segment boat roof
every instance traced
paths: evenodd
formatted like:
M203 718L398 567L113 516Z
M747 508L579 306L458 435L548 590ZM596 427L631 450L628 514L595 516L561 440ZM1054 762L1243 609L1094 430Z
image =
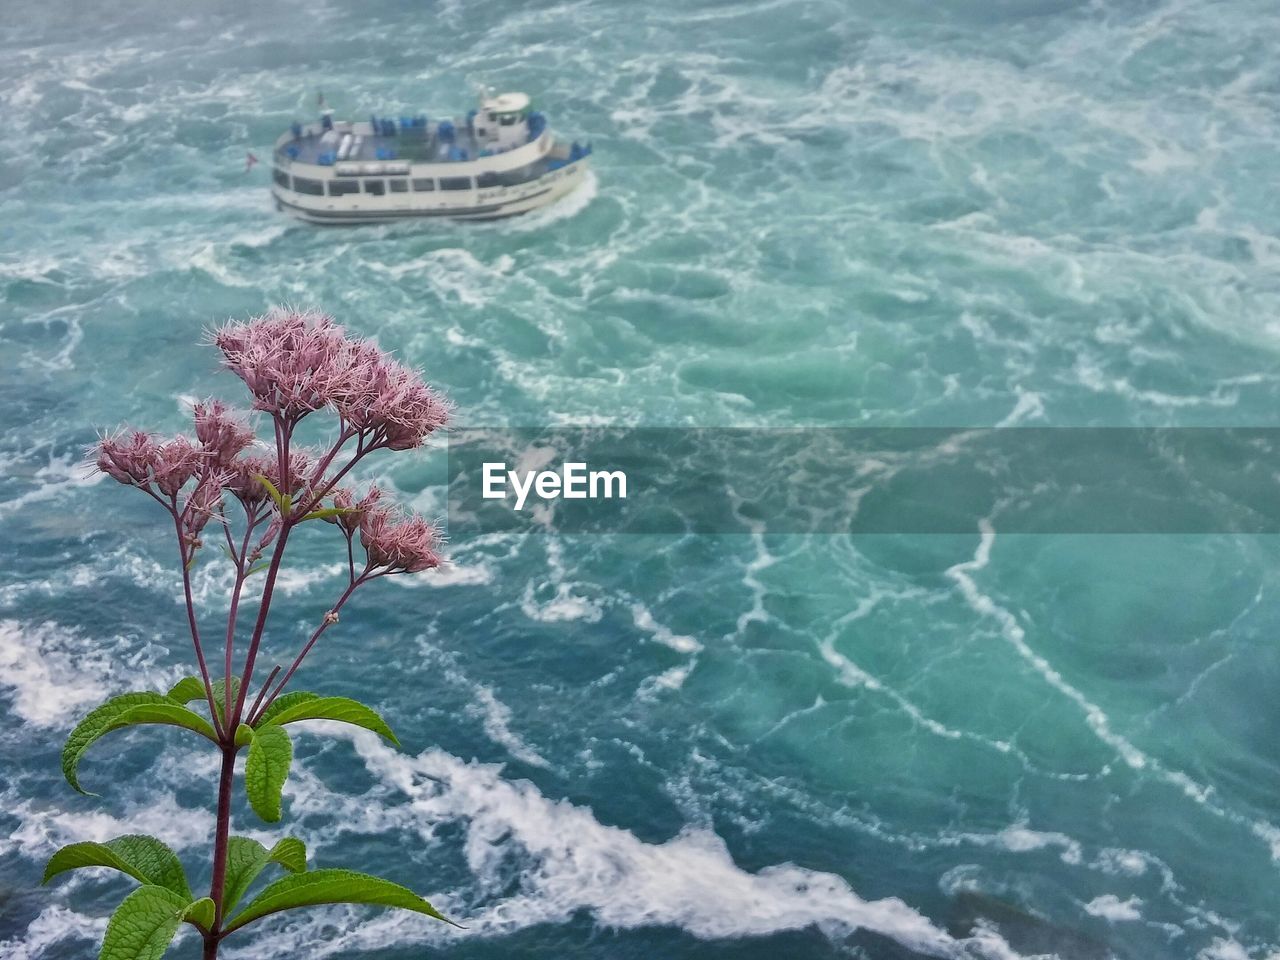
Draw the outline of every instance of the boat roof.
M506 113L517 113L528 109L531 102L530 97L526 94L518 92L506 92L493 97L486 98L482 103L485 110L501 114Z

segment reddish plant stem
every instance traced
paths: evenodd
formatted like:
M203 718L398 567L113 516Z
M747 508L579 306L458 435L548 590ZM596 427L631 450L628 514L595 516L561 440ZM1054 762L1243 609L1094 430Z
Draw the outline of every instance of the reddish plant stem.
M255 722L279 695L319 638L333 622L327 617L330 613L336 615L355 590L368 579L363 574L359 579L353 580L335 604L328 612L321 624L314 632L276 686L273 692L266 699L258 713L251 714L250 723Z
M291 510L288 516L281 513L281 526L266 576L263 593L245 662L245 668L233 714L228 721L229 729L236 729L242 717L248 690L250 686L257 655L262 638L278 574L289 535L295 522L295 513ZM277 417L275 424L279 457L279 475L286 488L290 488L291 472L289 468L290 444L292 424L283 422Z
M215 905L215 920L212 928L205 938L204 958L216 958L223 918L223 890L226 877L235 757L237 751L233 740L228 738L221 746L222 760L219 785L213 869L210 896Z
M359 461L368 451L358 450L351 460L329 479L319 491L309 494L309 498L304 509L300 509L297 513L301 516L317 508L324 496L328 494L337 484Z
M277 664L272 669L249 710L247 716L246 722L251 726L256 723L260 716L259 708L272 683L281 670L281 666Z
M229 720L231 716L232 699L231 680L233 673L233 658L235 630L243 586L247 579L249 566L246 559L249 541L253 531L259 521L256 511L246 507L246 527L238 557L234 557L237 573L228 618L225 655L225 673L226 681L224 715Z
M331 463L333 459L349 439L359 434L350 428L343 428L336 442L316 465L312 472L312 476L308 480L308 488L313 489Z
M190 578L189 563L194 551L189 551L184 539L181 519L176 507L176 496L170 510L174 519L180 554L185 601L193 644L215 730L221 739L224 735L224 727L219 721L214 699L212 684L199 635Z

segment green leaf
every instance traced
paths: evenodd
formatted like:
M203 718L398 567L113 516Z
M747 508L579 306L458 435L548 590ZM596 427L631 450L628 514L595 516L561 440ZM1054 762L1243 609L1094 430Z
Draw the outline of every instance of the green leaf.
M277 507L283 514L282 501L282 495L275 485L264 475L259 474L254 477L262 484Z
M182 866L176 854L160 840L147 835L127 835L103 843L87 842L75 843L64 847L55 853L46 866L42 883L47 883L54 877L69 870L90 867L108 867L121 871L142 883L166 888L190 900L192 895Z
M283 838L270 851L258 841L244 837L234 836L229 838L226 877L224 885L223 904L224 915L228 915L268 863L275 862L296 874L305 870L305 847L301 841L294 838Z
M168 698L182 704L186 704L195 700L206 700L206 694L204 684L200 678L193 676L187 676L178 681L167 693Z
M255 725L259 727L272 722L275 716L294 705L305 701L319 699L319 695L311 692L303 691L294 691L278 697L263 713Z
M99 956L100 960L160 960L168 948L189 907L189 900L166 888L152 885L145 885L132 893L121 903L109 921Z
M183 912L181 919L195 925L206 932L212 929L215 921L217 907L213 900L207 896L191 903Z
M214 704L220 721L225 725L224 709L226 685L226 679L219 679L212 684ZM241 682L239 677L232 677L231 682L231 698L233 711L239 694Z
M292 757L292 746L288 735L280 726L270 725L255 731L249 750L245 768L245 784L250 805L261 818L269 823L280 820L282 788L287 778Z
M130 693L115 697L90 713L77 725L68 738L62 754L62 770L69 784L80 793L89 794L80 785L77 778L78 764L90 745L111 731L135 724L166 724L182 727L200 734L217 743L216 733L208 722L190 710L163 695L155 693Z
M354 508L329 507L311 511L301 518L304 521L316 519L327 519L338 516L355 512Z
M352 699L343 697L313 697L300 700L278 711L268 711L264 716L262 726L269 724L280 725L308 719L326 719L352 724L375 732L398 745L398 740L389 727L377 713L370 708Z
M285 837L276 843L270 852L271 860L279 864L292 873L298 873L306 871L306 847L302 840L291 837Z
M271 562L267 561L259 563L247 570L245 575L246 577L253 575L269 568Z
M368 904L414 911L448 923L454 923L437 911L430 903L407 888L387 880L343 869L323 869L283 877L264 888L254 900L224 928L229 933L265 916L290 909L333 903Z
M237 748L242 748L247 746L252 742L253 730L250 726L244 723L240 723L235 731L234 742Z

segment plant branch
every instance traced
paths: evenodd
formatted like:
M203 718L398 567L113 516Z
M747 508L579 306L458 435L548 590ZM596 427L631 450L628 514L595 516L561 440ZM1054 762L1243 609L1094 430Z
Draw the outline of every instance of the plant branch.
M257 617L245 662L245 667L233 716L228 719L228 727L235 731L241 719L257 655L261 642L278 574L289 535L295 522L293 518L296 514L291 510L289 517L282 514L279 534L266 577ZM275 421L280 454L279 473L286 488L290 486L289 456L290 452L291 427L284 424L278 417Z
M272 669L254 701L248 713L246 722L251 726L260 717L259 708L273 681L282 668L277 664Z
M286 685L320 637L330 626L338 621L338 614L342 607L358 587L372 578L362 574L360 578L352 580L346 589L334 605L325 615L322 621L298 654L275 688L262 705L261 711L251 717L251 723L259 717L281 693Z
M177 510L175 495L168 507L173 517L179 546L184 594L190 632L213 724L221 740L225 735L225 730L219 719L215 704L212 685L200 638L191 584L189 564L194 552L194 547L189 548L184 539L181 519Z

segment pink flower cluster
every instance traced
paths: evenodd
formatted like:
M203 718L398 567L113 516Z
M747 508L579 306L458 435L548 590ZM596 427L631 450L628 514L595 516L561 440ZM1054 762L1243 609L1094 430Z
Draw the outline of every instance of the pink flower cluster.
M360 539L366 551L370 567L390 573L414 573L438 567L441 561L437 551L440 544L440 535L435 525L418 516L406 516L389 507L374 507L361 516L359 525Z
M350 339L329 316L315 312L278 309L252 321L228 323L213 335L213 342L223 354L225 365L245 383L254 397L255 407L292 423L317 410L331 406L346 427L363 438L366 448L410 449L419 446L428 435L448 422L448 404L430 389L416 372L398 363L368 341Z
M448 420L448 406L416 373L391 359L368 341L349 339L332 319L319 313L277 310L250 321L229 323L212 336L228 367L240 377L254 396L254 406L272 417L276 451L257 443L253 430L217 399L194 405L194 440L182 435L164 441L142 432L104 436L94 451L97 468L122 483L144 489L173 512L188 550L199 546L198 535L211 519L223 520L223 496L228 492L242 503L252 528L270 510L274 513L257 554L289 524L300 522L328 496L342 512L331 517L350 542L357 532L368 556L368 570L383 573L416 572L439 566L437 528L421 518L405 516L381 504L381 492L375 487L359 500L349 489L334 486L361 458L376 449L404 450L416 447ZM343 428L333 448L318 456L292 446L292 431L302 417L327 406L338 415ZM293 501L294 511L282 516L262 478ZM355 453L343 466L334 461L345 444L358 437ZM179 496L194 481L179 507Z

